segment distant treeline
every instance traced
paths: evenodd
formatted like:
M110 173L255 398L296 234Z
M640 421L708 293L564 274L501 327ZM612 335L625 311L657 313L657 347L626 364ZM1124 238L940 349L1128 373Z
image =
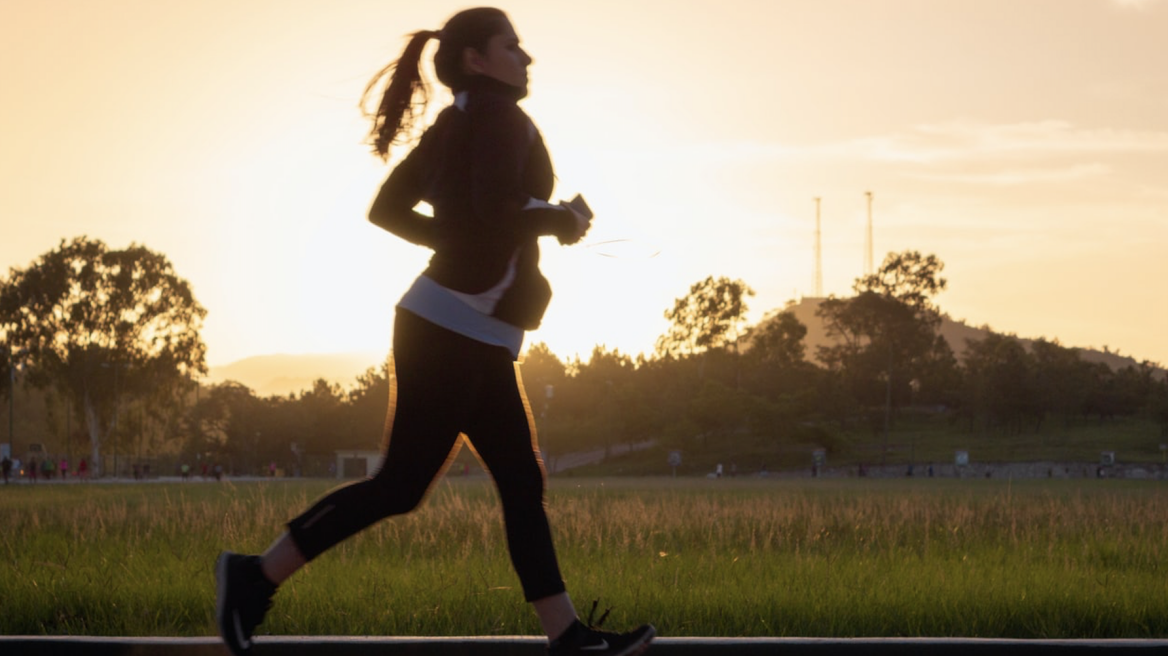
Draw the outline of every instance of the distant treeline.
M817 444L830 449L839 433L889 434L908 408L948 417L960 430L1005 436L1037 432L1054 421L1066 426L1140 415L1159 425L1161 435L1168 436L1168 383L1162 370L1148 362L1117 369L1083 360L1078 350L1040 339L1026 347L1015 337L992 333L968 344L960 361L939 333L941 311L931 300L946 287L937 257L909 251L889 254L877 273L856 280L852 297L825 299L816 311L832 341L809 358L804 340L808 329L789 310L774 311L754 326L746 324L747 300L754 293L743 281L711 277L696 283L664 313L671 323L651 355L630 356L598 345L587 360L561 360L542 342L527 349L520 368L544 447L559 453L600 449L652 440L667 448L714 454L729 439L749 438L780 444ZM231 473L262 473L273 461L283 470L323 475L337 450L378 450L389 396L388 366L368 369L347 392L335 382L317 380L311 389L286 396L262 397L238 382L199 387L186 375L173 376L109 359L87 370L103 391L57 384L48 376L30 377L17 390L22 435L36 436L16 441L16 454L25 457L25 443L44 443L46 452L81 457L89 448L107 461L116 450L123 474L134 461L199 464L221 462ZM101 441L95 449L92 421L102 421Z

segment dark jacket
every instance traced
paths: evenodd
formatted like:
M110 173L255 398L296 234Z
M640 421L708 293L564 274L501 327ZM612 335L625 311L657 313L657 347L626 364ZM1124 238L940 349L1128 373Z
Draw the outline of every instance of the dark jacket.
M569 238L576 228L572 213L559 207L531 207L531 200L548 201L555 182L549 154L531 119L516 105L521 91L491 78L477 76L464 101L445 108L406 158L393 170L370 209L370 221L404 239L435 250L424 274L443 286L458 292L477 294L496 286L505 276L512 258L516 257L516 276L494 309L493 317L525 329L537 328L552 294L549 285L539 270L538 237L552 235ZM413 208L423 199L433 207L433 218L421 214Z

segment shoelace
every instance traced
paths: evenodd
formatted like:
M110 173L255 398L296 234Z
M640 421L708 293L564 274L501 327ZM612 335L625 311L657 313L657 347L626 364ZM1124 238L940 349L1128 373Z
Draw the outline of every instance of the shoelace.
M599 603L599 599L594 599L588 615L587 626L591 629L596 630L601 627L613 608L611 607L607 608L596 622L593 621L594 615Z

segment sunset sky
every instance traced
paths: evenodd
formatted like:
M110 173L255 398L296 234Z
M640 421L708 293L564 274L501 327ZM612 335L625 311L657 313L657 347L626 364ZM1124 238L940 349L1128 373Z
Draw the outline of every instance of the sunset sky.
M531 56L531 95L522 104L543 132L558 172L557 198L583 192L597 215L588 243L630 239L625 258L603 257L602 247L545 245L544 268L557 293L542 328L528 337L567 359L600 343L631 354L650 351L667 326L662 313L695 282L710 275L740 278L755 289L750 319L814 291L815 196L822 198L824 292L844 296L864 269L866 191L873 191L875 261L891 251L918 250L942 258L950 287L936 301L953 318L1025 337L1058 338L1064 345L1103 348L1168 365L1168 0L587 0L518 0L503 4ZM391 0L39 0L6 4L0 15L0 218L0 268L24 267L64 239L85 234L118 248L136 242L167 255L209 312L203 333L212 366L260 354L366 352L376 357L388 350L393 306L430 254L368 224L365 211L389 168L369 154L357 101L370 76L400 53L406 32L436 28L465 3Z

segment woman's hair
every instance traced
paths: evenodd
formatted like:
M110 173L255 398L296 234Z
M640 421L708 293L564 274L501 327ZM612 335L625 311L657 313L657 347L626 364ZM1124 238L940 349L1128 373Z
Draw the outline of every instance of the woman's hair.
M379 71L366 87L361 100L361 108L367 108L367 102L382 80L386 80L379 104L374 112L365 110L366 116L374 121L368 140L376 154L383 159L387 158L390 146L404 136L408 140L417 121L424 116L429 97L429 87L422 78L420 64L422 52L429 38L437 38L440 43L434 58L435 73L440 82L455 92L465 89L471 76L462 69L463 50L468 47L484 53L491 37L504 31L508 19L504 12L496 8L482 7L461 11L449 19L440 32L425 30L412 33L400 58Z

